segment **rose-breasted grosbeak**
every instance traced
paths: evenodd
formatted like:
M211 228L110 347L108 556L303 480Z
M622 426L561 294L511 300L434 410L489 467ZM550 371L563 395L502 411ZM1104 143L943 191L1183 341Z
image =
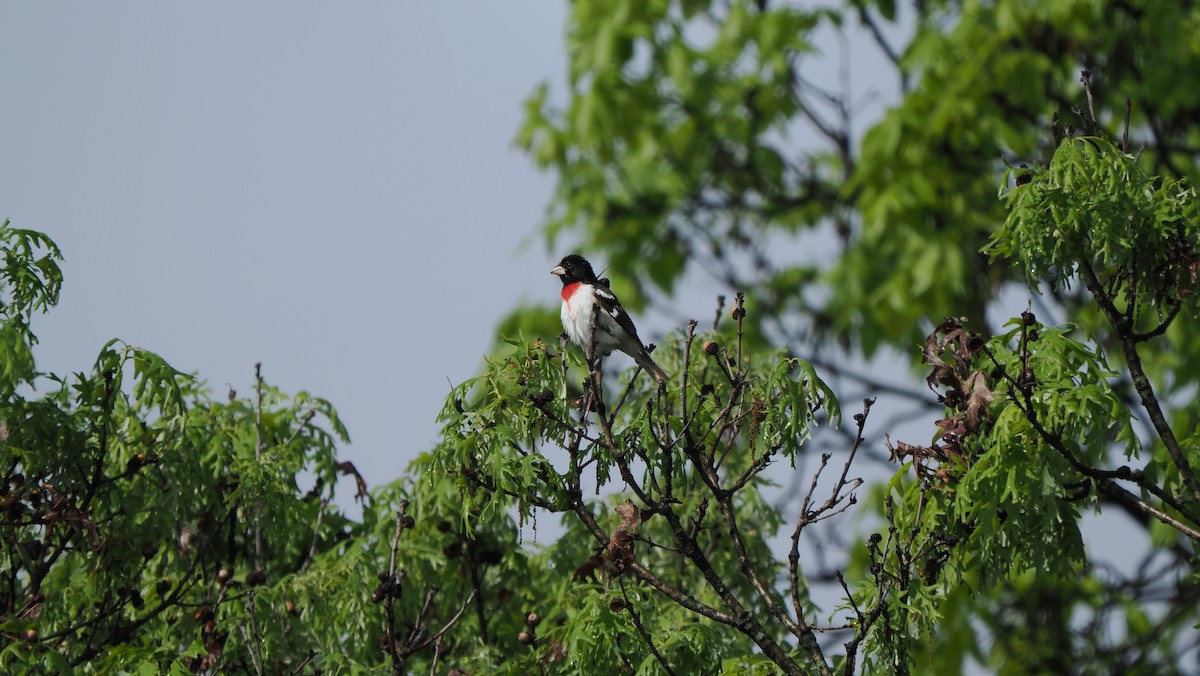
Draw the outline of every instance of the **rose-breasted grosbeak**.
M606 280L598 279L588 261L578 255L572 254L563 258L559 265L552 269L550 273L560 277L563 285L562 293L561 321L570 340L588 352L593 349L595 360L607 356L615 349L629 355L658 381L660 387L665 386L668 376L657 364L639 338L634 324L610 289ZM593 337L593 325L597 329Z

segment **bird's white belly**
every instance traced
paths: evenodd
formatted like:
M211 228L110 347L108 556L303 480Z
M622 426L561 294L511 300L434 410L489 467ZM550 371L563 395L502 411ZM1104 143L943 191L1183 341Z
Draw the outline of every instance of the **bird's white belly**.
M602 310L597 311L595 298L588 294L580 294L576 293L570 303L564 302L561 308L561 318L563 326L571 341L582 348L586 354L591 344L591 323L595 321L597 328L597 335L595 339L595 351L597 356L608 356L619 344L615 331L619 330L611 318Z

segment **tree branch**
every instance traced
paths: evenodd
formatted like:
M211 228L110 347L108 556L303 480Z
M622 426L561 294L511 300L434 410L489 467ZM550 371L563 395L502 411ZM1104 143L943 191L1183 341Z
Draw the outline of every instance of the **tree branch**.
M1101 283L1088 261L1079 260L1079 271L1089 291L1096 299L1108 321L1116 331L1134 385L1142 404L1173 462L1180 472L1194 502L1200 505L1200 480L1188 460L1164 414L1148 377L1143 368L1129 318L1121 314L1104 291Z

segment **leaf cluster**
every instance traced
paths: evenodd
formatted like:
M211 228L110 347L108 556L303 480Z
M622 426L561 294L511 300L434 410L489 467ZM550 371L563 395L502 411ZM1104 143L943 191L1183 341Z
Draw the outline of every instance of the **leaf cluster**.
M586 664L626 665L631 668L698 669L722 656L749 654L754 645L779 667L791 671L804 661L828 668L807 618L813 609L795 560L788 565L774 557L767 543L784 524L765 496L767 467L781 461L796 467L818 420L837 421L838 403L808 362L779 355L754 360L742 348L743 299L739 297L733 314L738 330L696 335L694 331L659 348L654 354L667 370L681 375L666 391L652 389L635 372L616 379L625 386L612 390L603 371L588 372L579 390L567 379L575 354L519 337L511 341L512 352L489 361L483 375L455 389L441 415L445 428L430 475L454 478L462 527L472 529L514 509L522 520L533 518L535 509L567 515L567 533L546 551L553 589L542 616L558 626L538 635L550 642L527 656L530 665L560 661L574 670ZM843 475L835 494L824 506L813 505L795 531L844 509L857 482ZM803 659L791 654L793 641L806 647ZM587 487L601 497L586 499Z
M1012 213L989 247L992 255L1012 258L1029 270L1031 289L1053 271L1058 286L1080 281L1099 307L1125 371L1110 366L1105 345L1079 337L1079 327L1042 325L1031 311L1007 323L1008 330L987 340L965 332L959 320L944 321L927 339L923 358L932 366L928 382L947 411L932 445L897 443L891 447L896 457L912 457L915 482L898 473L884 498L891 537L869 543L869 568L877 583L862 592L867 601L891 593L894 611L907 619L890 629L961 647L979 645L974 632L945 632L946 612L962 612L965 603L994 631L1007 631L1021 623L1068 623L1072 613L1096 616L1085 631L1054 629L1072 653L1089 654L1105 643L1097 628L1117 616L1129 623L1130 636L1156 636L1152 661L1173 664L1185 639L1194 585L1182 581L1169 611L1154 615L1138 604L1137 595L1101 578L1081 535L1083 515L1109 507L1124 511L1148 529L1155 549L1176 554L1167 568L1188 579L1189 549L1199 539L1195 464L1142 367L1141 353L1174 322L1189 298L1196 195L1176 182L1151 180L1139 172L1131 157L1106 140L1083 138L1065 140L1049 167L1022 173L1007 194ZM1002 663L1031 665L1040 660L1062 661L1038 645L1033 634L1019 630L999 641L990 658ZM882 654L903 657L906 644L887 634L887 622L874 638ZM1139 414L1121 388L1131 382L1152 443L1146 444L1137 432ZM1138 325L1147 314L1159 325L1148 332ZM891 546L909 531L913 545ZM1137 577L1130 584L1135 590L1151 581ZM967 602L967 590L989 594ZM1056 606L1038 606L1050 595Z
M1138 165L1135 157L1118 149L1111 141L1092 137L1066 137L1047 166L1036 170L1009 170L1020 175L1019 184L1003 193L1010 211L1004 225L984 251L993 257L1015 258L1019 252L1029 285L1036 290L1044 279L1056 285L1067 284L1079 264L1102 271L1107 295L1134 305L1141 304L1154 309L1162 317L1178 311L1180 303L1190 301L1197 274L1196 248L1200 221L1200 202L1187 180L1148 176Z

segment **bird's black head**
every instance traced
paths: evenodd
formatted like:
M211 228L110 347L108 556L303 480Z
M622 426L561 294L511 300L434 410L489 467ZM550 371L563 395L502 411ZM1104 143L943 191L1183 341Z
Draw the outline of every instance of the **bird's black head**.
M573 253L564 257L558 265L550 272L561 277L564 286L577 282L593 283L597 281L593 270L589 262L581 256Z

